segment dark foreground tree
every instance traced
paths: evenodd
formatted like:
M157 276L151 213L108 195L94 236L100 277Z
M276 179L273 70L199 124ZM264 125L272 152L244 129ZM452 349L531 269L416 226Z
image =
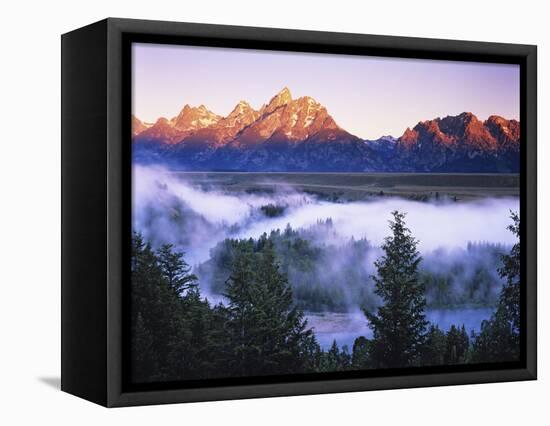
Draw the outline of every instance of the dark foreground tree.
M426 303L424 293L424 288L418 277L418 268L421 258L417 250L417 241L411 234L404 221L405 214L396 211L392 212L394 220L390 222L391 236L387 237L382 247L384 255L376 261L377 275L372 277L375 282L375 292L382 300L383 304L373 313L366 309L363 309L373 331L370 357L375 368L405 367L414 365L420 361L420 356L425 337L427 323L424 312Z
M371 367L369 354L370 352L370 346L371 342L363 336L359 336L361 337L356 338L353 345L352 354L352 369L357 370L366 369Z
M520 219L517 213L511 212L512 224L508 226L508 230L514 234L518 240L516 244L512 247L511 252L502 256L502 262L503 266L498 271L500 276L505 279L505 283L502 289L499 302L499 306L505 319L509 323L512 334L518 338L519 345L520 320L520 226Z
M327 372L346 371L352 369L352 356L349 352L348 346L344 345L340 349L335 339L330 348L327 352L322 352L321 362L318 371L323 372Z
M179 298L171 288L159 265L157 257L149 244L144 243L141 235L134 235L132 242L132 261L131 280L132 284L131 299L131 311L132 367L134 381L152 381L165 380L173 374L176 367L178 347L183 337L180 326L181 312Z
M460 329L453 324L446 335L445 364L462 364L466 362L469 345L469 338L464 325Z
M184 253L175 251L172 244L164 244L157 251L158 264L170 287L174 289L179 295L190 289L197 287L197 278L194 274L190 273L191 267L183 260Z
M499 301L495 311L489 320L482 322L480 333L474 335L472 362L502 362L519 360L520 354L520 229L520 219L517 213L512 212L511 217L513 222L508 228L518 239L517 243L512 247L510 253L502 256L502 266L498 271L500 276L505 280L499 297Z
M207 300L201 298L196 279L183 259L183 254L175 251L167 245L154 252L149 243L144 243L142 236L136 233L132 238L131 269L131 336L132 378L137 382L146 382L180 380L214 377L218 375L222 362L219 349L224 340L219 337L225 335L218 307L212 309Z
M316 344L312 331L306 329L307 324L301 311L293 307L292 294L286 276L279 271L272 243L261 239L263 246L259 252L255 253L251 250L243 250L235 260L233 269L226 285L228 302L227 311L229 316L227 326L230 333L233 354L230 356L229 365L236 375L248 375L285 374L307 371L315 366L310 357L315 356Z
M188 380L221 377L300 373L319 370L323 354L305 320L301 311L293 306L292 293L285 275L280 272L276 261L272 243L264 239L260 240L261 247L254 251L251 241L246 243L232 263L232 270L227 289L228 304L211 307L207 299L202 298L196 278L183 258L183 254L175 251L172 246L166 245L156 251L136 233L132 240L131 339L132 379L137 382Z
M445 333L436 325L431 324L426 335L426 338L422 349L421 362L422 365L429 366L441 365L445 363L445 358L444 358L447 347L447 342Z
M229 301L227 309L227 314L229 338L231 341L231 353L228 358L228 365L229 369L239 375L246 375L247 368L258 355L257 348L252 345L253 339L254 318L253 317L253 302L251 292L251 287L254 281L253 260L253 255L252 250L239 253L233 264L233 269L229 278L226 284L227 291L225 295Z

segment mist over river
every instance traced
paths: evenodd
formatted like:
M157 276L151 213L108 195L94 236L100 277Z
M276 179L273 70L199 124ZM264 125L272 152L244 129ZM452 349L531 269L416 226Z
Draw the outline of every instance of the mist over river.
M325 313L310 312L306 312L305 316L308 322L308 327L313 329L317 340L320 345L324 350L328 350L334 341L341 347L347 345L351 353L355 339L360 336L368 338L372 338L372 332L363 313L359 311L343 313L323 312ZM493 308L450 308L448 309L428 309L426 312L426 318L429 322L438 326L443 331L448 331L452 325L460 327L464 325L469 336L472 331L479 332L480 327L483 320L489 319L493 311Z
M194 265L207 259L211 248L226 237L257 238L263 233L276 229L284 229L288 224L295 228L306 228L316 224L320 220L331 218L336 231L326 243L334 243L351 238L358 239L365 238L378 247L388 235L388 222L392 211L397 210L407 213L407 224L418 241L421 252L464 247L471 242L487 242L511 245L515 242L514 237L506 228L510 223L510 211L519 211L519 197L487 197L458 203L443 199L439 201L418 201L397 197L374 198L368 201L334 202L321 199L307 192L302 192L281 182L264 192L249 191L245 189L241 192L229 191L231 185L221 186L214 181L209 185L194 185L186 179L185 175L177 175L159 167L134 165L133 170L133 228L154 244L170 243L186 251L187 262ZM285 206L283 213L274 218L261 213L261 206L271 205Z
M213 179L197 183L190 180L183 174L175 174L158 167L133 166L133 228L155 247L168 243L184 253L184 258L198 276L201 294L212 303L224 303L223 284L230 272L215 264L225 253L219 254L225 240L256 239L274 232L280 248L290 247L297 240L306 241L308 249L318 255L309 258L307 265L297 264L300 256L288 254L284 271L288 276L296 301L302 309L321 346L327 350L335 339L339 346L347 345L351 351L355 338L373 336L361 308L367 304L372 308L378 305L371 276L377 273L373 262L383 254L380 247L389 233L388 222L394 209L405 213L407 225L418 242L418 249L423 259L420 267L424 278L429 279L427 319L447 331L452 324L460 327L464 324L469 335L472 330L479 331L482 320L489 318L502 284L498 271L500 255L508 251L516 239L506 228L510 223L510 211L519 211L519 198L512 196L501 197L485 196L456 202L456 197L439 196L418 201L404 196L372 197L358 200L346 198L345 182L340 184L344 195L333 199L330 193L320 195L280 181L271 185L268 177L257 185L217 181ZM329 304L338 297L338 311L332 310ZM327 174L327 188L334 188L335 184ZM285 240L287 234L294 238Z

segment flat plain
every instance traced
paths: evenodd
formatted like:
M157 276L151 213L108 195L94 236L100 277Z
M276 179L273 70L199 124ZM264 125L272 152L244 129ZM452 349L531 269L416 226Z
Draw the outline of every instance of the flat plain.
M187 172L175 171L174 174L192 184L197 185L204 189L219 189L224 191L256 193L290 190L308 193L332 201L349 201L364 200L384 196L397 196L409 199L423 201L438 198L447 198L457 201L471 200L488 197L519 197L519 174L475 174L469 173L457 174L411 173L265 173L243 172Z

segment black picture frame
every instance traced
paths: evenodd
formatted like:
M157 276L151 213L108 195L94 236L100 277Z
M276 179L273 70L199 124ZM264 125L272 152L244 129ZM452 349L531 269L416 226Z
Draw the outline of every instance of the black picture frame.
M62 390L108 407L230 399L451 385L536 379L537 275L537 171L537 53L536 46L524 45L366 35L109 18L63 35L62 40L62 292ZM130 43L139 41L169 44L183 44L291 51L505 63L520 64L520 121L522 140L520 173L521 257L522 358L518 363L466 365L365 372L327 373L304 376L215 380L206 382L157 384L134 386L127 382L127 297L129 282L129 255L131 199L130 186L131 180Z

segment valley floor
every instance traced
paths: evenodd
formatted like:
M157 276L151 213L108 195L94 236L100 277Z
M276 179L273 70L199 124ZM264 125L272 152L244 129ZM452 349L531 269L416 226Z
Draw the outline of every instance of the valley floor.
M428 200L449 198L454 201L469 200L487 197L519 197L519 174L475 174L471 173L457 174L413 173L267 173L245 172L190 172L174 171L173 173L191 183L205 187L215 186L223 190L239 192L269 192L276 188L290 188L333 201L352 201L384 196L397 196L417 200Z

